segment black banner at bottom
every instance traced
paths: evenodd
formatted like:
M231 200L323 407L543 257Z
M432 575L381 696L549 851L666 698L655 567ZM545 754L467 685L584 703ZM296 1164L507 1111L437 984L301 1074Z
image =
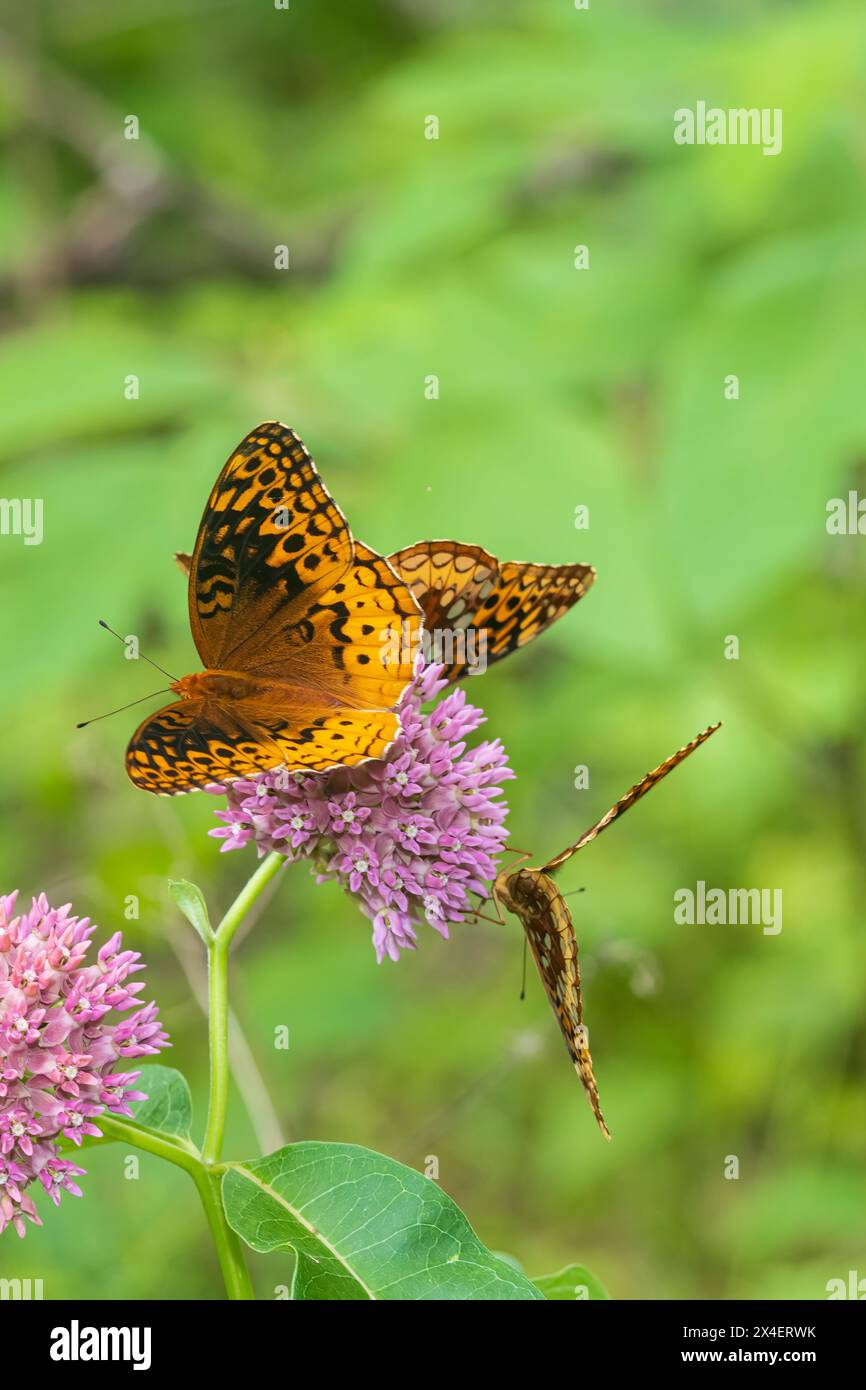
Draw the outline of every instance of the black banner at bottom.
M309 1358L314 1348L320 1328L327 1331L326 1355L329 1377L340 1363L342 1347L350 1374L360 1374L363 1342L334 1339L335 1313L323 1314L322 1304L308 1303L295 1309L284 1303L99 1302L81 1303L0 1300L5 1384L15 1384L18 1369L49 1384L79 1367L154 1374L221 1371L249 1357L248 1379L264 1366L291 1368L297 1354ZM538 1324L538 1305L525 1309L532 1319L524 1324L511 1322L492 1340L485 1323L462 1324L463 1317L482 1312L477 1303L460 1305L458 1326L471 1334L476 1359L492 1366L519 1346L519 1355L543 1365L547 1357L540 1343L527 1343L522 1334L567 1330L568 1342L558 1343L557 1368L580 1375L591 1362L602 1362L606 1371L667 1371L675 1367L698 1369L707 1366L813 1367L824 1376L849 1364L862 1342L864 1327L858 1308L844 1302L581 1302L553 1314L567 1323ZM445 1365L457 1354L448 1334L449 1314L425 1304L417 1324L405 1303L385 1324L389 1340L404 1334L422 1355L423 1373L429 1377L431 1337L435 1332ZM380 1314L370 1323L350 1323L350 1330L381 1331ZM496 1331L503 1304L490 1305ZM468 1362L466 1341L461 1340L460 1362Z

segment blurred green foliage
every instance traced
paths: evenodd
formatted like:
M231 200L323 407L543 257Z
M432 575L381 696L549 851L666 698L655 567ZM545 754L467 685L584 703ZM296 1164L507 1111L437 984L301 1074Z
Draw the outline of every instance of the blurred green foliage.
M260 419L281 417L301 432L359 537L383 551L439 534L479 542L503 557L592 561L600 573L590 596L546 637L469 685L511 752L512 841L542 856L558 851L648 768L718 716L726 729L563 875L563 888L587 885L575 908L596 1071L613 1144L601 1141L536 982L518 1004L521 944L517 923L459 928L448 945L425 931L418 954L375 968L367 924L349 902L296 868L237 952L233 1002L287 1137L356 1141L422 1169L428 1154L488 1247L513 1252L531 1274L584 1262L615 1297L824 1297L826 1280L863 1266L864 820L864 538L826 535L826 500L866 483L862 336L866 304L863 157L866 16L855 0L595 5L389 0L236 4L191 0L8 6L0 58L0 251L2 495L45 498L44 544L0 537L5 665L0 692L1 884L67 901L140 949L202 1121L205 1081L202 1019L186 978L202 950L166 894L169 875L201 882L215 916L251 871L251 854L217 855L211 798L151 799L126 781L122 753L140 710L77 733L73 724L152 690L160 682L96 627L102 616L179 674L196 666L173 549L190 549L208 488L233 444ZM184 1176L143 1157L137 1182L114 1145L89 1153L85 1198L47 1212L45 1229L2 1241L1 1273L44 1277L46 1297L215 1297L219 1284L196 1196ZM784 109L784 151L773 159L754 147L676 147L672 111L697 101ZM784 928L674 926L672 893L695 883L784 889ZM252 1128L236 1103L228 1151L256 1153ZM253 1271L263 1297L288 1274L274 1256ZM141 897L141 921L123 921L128 894ZM573 790L575 765L590 766L590 790ZM574 245L590 247L590 270L573 269ZM275 245L290 247L291 270L274 270ZM128 114L139 116L140 141L121 138ZM576 505L590 507L590 530L574 530ZM277 1025L290 1027L290 1050L273 1049ZM140 377L140 400L124 399L126 375ZM740 400L724 398L727 374L740 376ZM724 1179L725 1155L739 1157L739 1180ZM440 139L424 140L427 115L439 116ZM440 377L440 400L423 395L429 373Z

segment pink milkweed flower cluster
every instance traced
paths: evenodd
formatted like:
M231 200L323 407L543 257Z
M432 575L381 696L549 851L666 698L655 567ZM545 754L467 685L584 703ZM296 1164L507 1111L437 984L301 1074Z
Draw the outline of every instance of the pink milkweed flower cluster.
M140 1072L124 1070L129 1059L156 1053L169 1044L153 1004L138 1006L143 983L125 983L130 975L142 969L139 953L123 949L119 931L106 942L89 965L85 961L96 926L69 914L70 904L53 910L43 894L33 900L29 912L14 916L17 893L0 896L0 1234L10 1223L23 1238L26 1219L42 1225L29 1189L37 1183L57 1206L63 1190L81 1196L76 1180L86 1171L61 1155L61 1136L80 1146L83 1136L101 1136L96 1121L103 1111L131 1116L130 1102L147 1098L132 1087ZM108 1018L112 1012L127 1014L121 1019Z
M417 927L425 922L447 939L450 924L459 922L475 910L470 893L486 899L507 834L505 823L507 809L500 783L514 776L498 738L467 748L467 738L486 720L481 710L467 702L463 689L453 690L427 714L421 708L446 687L442 664L424 665L420 657L415 678L399 703L400 733L384 758L320 774L288 773L283 768L215 790L227 796L227 809L215 813L225 824L209 833L223 840L222 850L239 849L254 839L260 855L276 850L290 861L310 860L320 882L336 881L352 895L373 925L372 939L378 961L416 947Z

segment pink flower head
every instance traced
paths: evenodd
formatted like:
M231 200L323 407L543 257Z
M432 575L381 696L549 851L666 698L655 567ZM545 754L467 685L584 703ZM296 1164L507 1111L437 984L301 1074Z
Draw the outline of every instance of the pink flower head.
M215 813L224 824L209 833L223 840L222 850L237 849L254 840L260 856L275 850L291 862L308 859L320 881L338 881L373 924L372 939L377 958L397 960L403 949L416 949L416 927L426 923L447 939L450 923L460 922L475 910L470 893L486 899L507 834L505 823L507 807L499 784L513 776L500 741L485 741L467 751L466 739L485 720L482 711L467 702L463 689L452 690L426 715L421 707L447 687L441 664L424 665L419 657L419 670L398 706L401 731L385 758L320 774L286 775L284 768L213 790L227 797L227 807Z
M129 1115L131 1101L145 1098L131 1086L140 1073L113 1069L131 1057L155 1054L169 1043L158 1022L156 1005L138 1006L142 984L127 983L128 976L142 969L137 952L123 951L119 932L102 947L90 965L84 964L96 926L68 914L70 904L53 910L43 894L34 900L28 913L14 916L16 893L0 897L0 1234L9 1224L23 1237L26 1219L41 1225L29 1188L37 1181L56 1206L63 1190L81 1196L75 1179L86 1171L61 1156L61 1136L80 1146L83 1136L101 1136L96 1120L103 1111ZM126 1017L111 1019L112 1011Z

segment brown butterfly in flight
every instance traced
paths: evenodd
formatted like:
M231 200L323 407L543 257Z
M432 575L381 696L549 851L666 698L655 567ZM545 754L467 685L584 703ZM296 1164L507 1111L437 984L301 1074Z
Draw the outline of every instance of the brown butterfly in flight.
M494 885L494 900L519 918L548 999L560 1026L569 1053L602 1133L609 1139L610 1134L602 1114L583 1015L577 941L568 905L553 880L553 874L574 855L632 806L712 735L721 725L715 723L653 770L634 786L598 821L582 834L576 842L539 868L512 868L500 871Z

